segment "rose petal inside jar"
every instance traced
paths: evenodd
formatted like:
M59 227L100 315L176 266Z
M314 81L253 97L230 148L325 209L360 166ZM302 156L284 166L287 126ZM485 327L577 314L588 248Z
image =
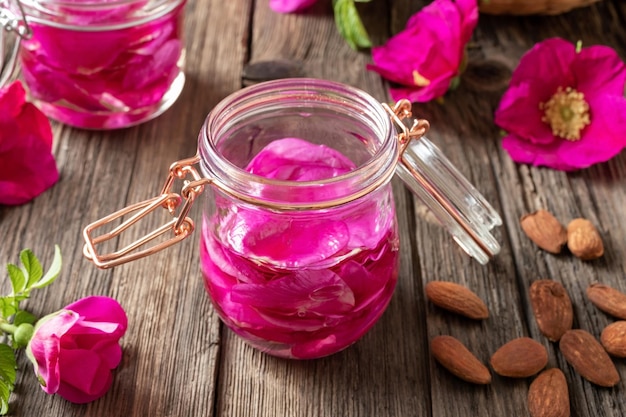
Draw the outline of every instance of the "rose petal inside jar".
M274 141L261 150L252 160L245 169L249 172L270 179L297 181L314 181L332 178L351 171L357 167L353 162L338 151L322 145L316 145L298 138L286 138Z
M256 346L279 356L309 358L324 356L345 348L364 334L382 314L393 293L397 276L397 233L395 226L393 203L390 187L378 190L376 195L324 212L284 212L240 205L226 197L216 196L217 213L205 226L201 255L207 289L220 315L235 332ZM246 167L251 173L268 178L292 181L316 181L338 176L356 169L355 165L338 151L295 138L276 140L260 151Z

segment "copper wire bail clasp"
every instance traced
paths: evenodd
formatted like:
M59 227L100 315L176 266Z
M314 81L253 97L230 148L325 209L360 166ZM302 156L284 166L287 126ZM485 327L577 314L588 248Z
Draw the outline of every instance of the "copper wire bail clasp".
M8 0L4 2L0 1L0 87L4 86L11 78L15 70L18 52L20 43L19 39L28 39L32 36L32 31L27 21L25 12L21 3L19 0ZM5 46L4 32L15 32L18 38L14 43L12 49L9 53L5 53L5 47L11 44L7 41ZM17 14L9 7L12 1L16 2L19 13Z
M392 109L387 103L381 103L383 107L389 115L392 121L401 130L398 134L398 140L400 147L399 152L400 158L411 141L412 140L417 140L426 134L430 127L430 123L424 119L413 119L413 122L410 128L404 123L404 120L412 117L412 106L410 101L406 99L402 99L397 102Z
M176 162L171 165L168 177L159 196L131 205L86 226L83 231L83 236L86 242L83 248L83 255L100 268L105 269L148 256L179 242L191 235L195 227L192 219L187 216L195 199L203 190L205 185L212 183L210 179L201 177L193 165L199 162L200 156L196 156ZM153 212L162 209L166 209L172 217L170 221L139 239L116 251L105 254L99 254L96 249L97 244L116 238L123 232ZM132 213L136 213L110 231L94 237L93 231ZM172 235L164 241L141 250L137 249L170 231ZM183 180L183 185L180 194L171 191L176 180Z
M0 25L8 32L15 32L20 38L29 39L32 35L32 30L28 24L23 6L19 0L9 0L5 4L9 4L13 1L16 3L19 11L19 15L17 15L7 7L3 6L0 6Z

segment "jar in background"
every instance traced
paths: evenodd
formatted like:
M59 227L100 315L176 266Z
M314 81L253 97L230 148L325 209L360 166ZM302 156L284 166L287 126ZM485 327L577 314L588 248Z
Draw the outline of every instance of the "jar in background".
M109 1L87 0L58 1L54 0L20 0L31 35L22 39L19 54L21 76L33 102L49 117L69 125L91 129L114 129L138 124L158 116L172 105L182 90L184 82L183 68L185 56L183 37L184 0L113 0ZM17 16L21 14L17 0L1 0L0 4Z

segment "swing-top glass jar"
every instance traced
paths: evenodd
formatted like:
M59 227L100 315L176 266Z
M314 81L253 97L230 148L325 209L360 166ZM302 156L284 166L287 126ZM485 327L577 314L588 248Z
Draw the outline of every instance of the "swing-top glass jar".
M401 102L393 109L379 103L365 92L342 84L312 79L290 79L264 83L244 89L223 100L208 116L200 134L197 157L173 164L161 196L121 211L85 228L85 255L103 268L150 254L164 245L131 254L140 244L133 244L111 255L98 255L95 245L118 234L149 212L165 205L174 215L170 230L174 230L173 242L186 237L193 228L193 222L186 217L192 200L202 192L203 206L200 261L206 288L216 310L226 325L257 349L280 357L306 359L330 355L351 345L368 331L383 313L394 292L398 274L399 241L390 180L397 172L410 188L420 196L466 251L484 264L500 248L488 231L501 220L491 207L423 135L428 127L426 121L418 121L409 129L401 121L410 114L410 102ZM92 237L94 230L124 214L138 210L140 214L103 237ZM185 179L181 195L171 191L174 179Z
M113 129L137 124L156 117L172 105L182 90L184 82L183 68L185 53L182 24L185 0L0 0L0 13L5 27L15 26L28 29L22 31L18 58L22 78L34 103L49 117L73 126L94 129Z

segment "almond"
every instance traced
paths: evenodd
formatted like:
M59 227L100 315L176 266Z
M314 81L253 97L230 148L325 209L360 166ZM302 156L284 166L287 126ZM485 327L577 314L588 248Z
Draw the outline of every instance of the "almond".
M602 331L601 338L601 342L605 349L610 355L621 358L626 358L626 321L618 321L609 325Z
M486 305L474 292L463 286L452 282L438 281L432 281L426 285L425 290L427 298L434 304L442 308L473 319L486 319L489 315L488 309Z
M490 360L491 365L495 372L502 376L513 377L529 377L539 372L547 365L548 357L545 347L538 342L528 337L520 337L509 342L500 347L492 356Z
M558 341L564 333L572 328L573 322L573 308L570 298L562 284L558 282L550 280L537 280L530 285L530 300L532 309L540 331L551 341Z
M567 246L571 253L583 260L591 260L596 259L602 256L604 252L603 243L599 233L593 224L588 219L579 218L571 221L567 227Z
M616 289L603 284L593 283L587 288L586 292L589 299L597 308L615 317L626 320L626 294L623 293Z
M552 368L542 372L534 379L529 388L528 399L528 403L529 411L532 417L570 417L570 408L568 388L564 374L559 368Z
M434 357L439 363L456 376L465 381L477 384L489 384L491 381L491 375L487 367L483 365L477 357L472 353L458 340L451 336L436 336L431 343L431 351Z
M620 377L610 357L597 340L589 333L583 330L577 329L567 331L561 338L559 344L560 349L568 363L584 378L597 385L605 387L611 387L615 385L620 381Z
M539 247L551 253L556 254L560 253L567 242L567 232L564 226L548 211L541 209L529 214L522 216L520 220L520 224L522 229L529 238Z

